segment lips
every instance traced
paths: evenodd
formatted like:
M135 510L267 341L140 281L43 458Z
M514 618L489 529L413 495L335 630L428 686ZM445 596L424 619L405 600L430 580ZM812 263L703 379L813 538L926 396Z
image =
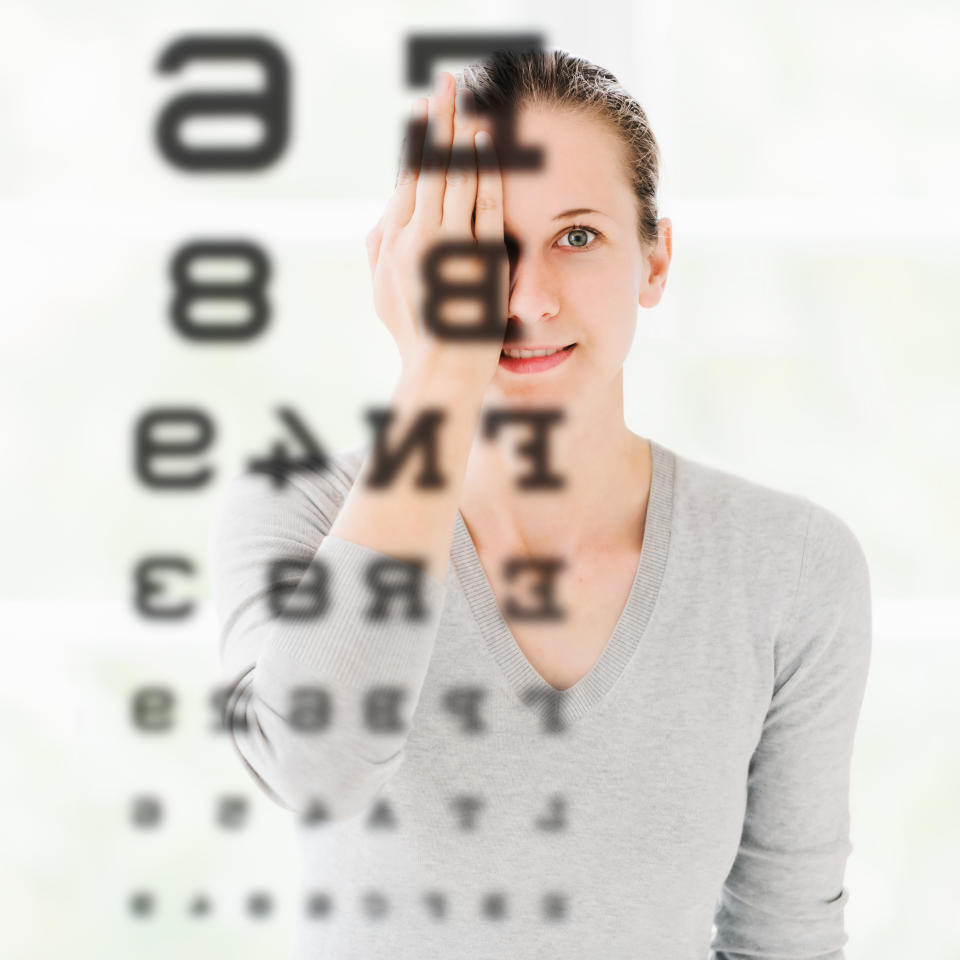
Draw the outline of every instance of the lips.
M509 357L502 350L499 359L499 366L509 372L525 374L545 371L564 363L576 349L577 344L573 343L562 348L551 354L522 358ZM550 345L538 346L525 345L516 349L551 349ZM511 345L505 345L509 350Z
M536 352L545 355L559 351L573 345L574 344L532 344L524 342L522 343L504 343L502 346L502 352L513 351L520 351L526 353Z

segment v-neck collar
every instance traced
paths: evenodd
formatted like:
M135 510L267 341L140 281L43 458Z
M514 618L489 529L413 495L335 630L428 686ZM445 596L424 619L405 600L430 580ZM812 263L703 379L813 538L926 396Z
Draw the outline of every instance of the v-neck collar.
M641 641L652 613L662 583L668 553L674 497L675 456L671 450L648 438L651 452L651 480L640 557L631 589L617 623L600 656L588 673L572 686L561 692L549 684L532 666L517 643L502 613L459 509L456 515L451 550L452 561L467 598L473 616L493 657L516 695L530 708L541 709L550 700L558 719L567 723L580 718L606 695L622 674Z

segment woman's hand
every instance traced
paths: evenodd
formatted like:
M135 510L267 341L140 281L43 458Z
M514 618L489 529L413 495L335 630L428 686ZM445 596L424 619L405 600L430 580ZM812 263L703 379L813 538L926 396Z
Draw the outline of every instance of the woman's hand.
M498 339L445 339L428 330L422 318L427 289L422 276L422 262L436 245L453 241L504 242L501 174L495 155L489 124L470 110L455 109L455 77L441 71L430 99L419 98L413 106L413 120L427 119L426 143L434 149L423 150L423 138L406 148L394 195L366 240L376 312L391 333L400 351L404 375L425 373L448 375L458 386L483 393L496 371L506 325L509 266L505 247L500 278L502 329ZM484 304L479 300L448 300L440 304L439 311L444 323L480 325ZM485 276L482 259L448 258L439 264L439 274L455 282L476 283ZM452 142L458 150L488 151L491 159L478 171L476 164L447 170ZM475 132L483 130L489 138L485 143L474 140ZM407 167L406 157L415 156L419 162ZM475 226L470 223L476 209Z

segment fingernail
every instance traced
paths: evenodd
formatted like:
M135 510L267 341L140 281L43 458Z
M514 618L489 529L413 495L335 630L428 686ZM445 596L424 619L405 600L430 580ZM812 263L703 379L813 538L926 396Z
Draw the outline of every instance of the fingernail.
M433 91L434 95L440 95L445 91L447 83L446 74L442 72L437 75L434 82Z

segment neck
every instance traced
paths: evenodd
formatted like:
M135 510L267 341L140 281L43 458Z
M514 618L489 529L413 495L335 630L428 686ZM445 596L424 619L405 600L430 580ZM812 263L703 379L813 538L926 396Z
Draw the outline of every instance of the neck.
M461 500L461 512L475 542L520 555L566 555L636 545L649 494L649 450L646 441L629 430L624 423L621 372L607 390L562 407L563 419L547 429L548 471L563 478L563 487L525 490L516 486L520 476L532 472L532 458L518 451L532 436L533 427L525 423L503 423L494 438L485 439L479 431L468 460Z

